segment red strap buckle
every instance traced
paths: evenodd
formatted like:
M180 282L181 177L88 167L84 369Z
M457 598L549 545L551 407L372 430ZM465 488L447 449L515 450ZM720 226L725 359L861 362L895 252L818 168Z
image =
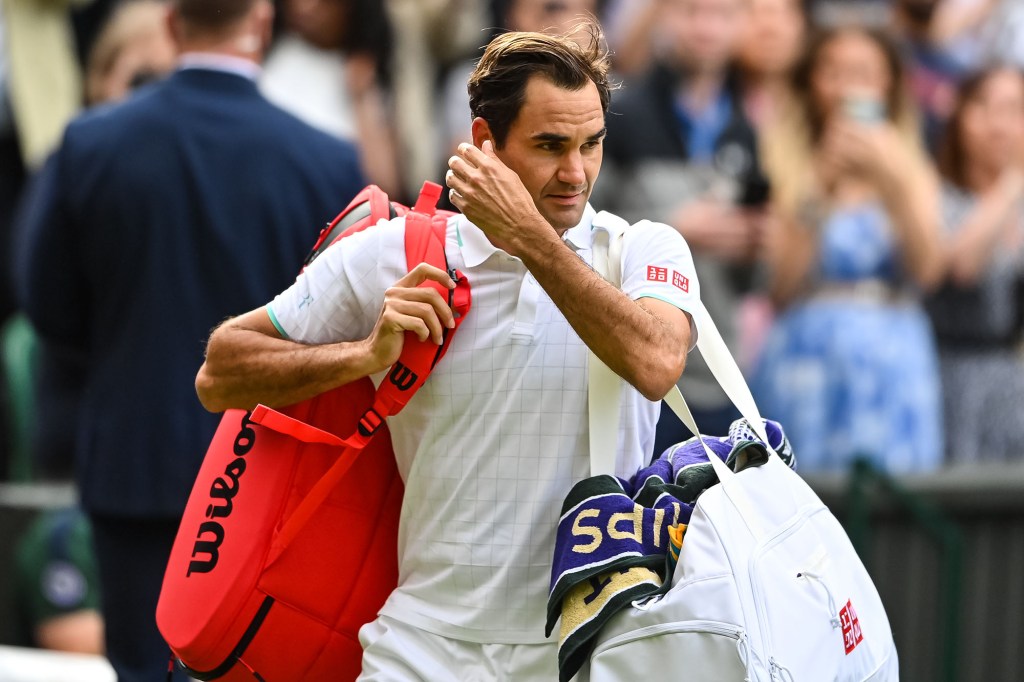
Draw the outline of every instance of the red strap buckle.
M368 438L374 434L380 427L383 423L383 419L375 409L371 407L361 416L358 426L358 430L361 435Z

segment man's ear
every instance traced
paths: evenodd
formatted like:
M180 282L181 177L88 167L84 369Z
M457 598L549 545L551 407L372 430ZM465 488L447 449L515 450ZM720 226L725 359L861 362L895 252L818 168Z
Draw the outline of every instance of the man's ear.
M489 125L487 121L480 117L475 117L472 123L472 140L475 147L482 148L482 145L485 140L490 140L495 147L497 146Z
M166 11L165 19L168 31L177 51L181 53L184 40L183 28L177 8L172 4Z
M259 36L262 43L260 53L265 54L269 47L272 40L275 11L273 3L268 0L264 0L258 4L256 11L256 24L254 28L254 34Z

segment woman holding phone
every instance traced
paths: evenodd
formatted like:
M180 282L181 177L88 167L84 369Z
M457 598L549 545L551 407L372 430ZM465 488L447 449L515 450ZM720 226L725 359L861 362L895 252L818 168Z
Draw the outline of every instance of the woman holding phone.
M942 459L939 383L934 341L918 296L938 283L943 267L938 230L938 181L921 146L918 129L904 90L904 72L898 51L885 35L857 27L827 30L813 37L793 74L794 106L765 137L765 165L773 187L773 200L782 220L769 241L770 291L780 314L767 339L753 381L766 415L783 423L801 457L802 470L845 470L856 456L866 456L893 472L929 470Z

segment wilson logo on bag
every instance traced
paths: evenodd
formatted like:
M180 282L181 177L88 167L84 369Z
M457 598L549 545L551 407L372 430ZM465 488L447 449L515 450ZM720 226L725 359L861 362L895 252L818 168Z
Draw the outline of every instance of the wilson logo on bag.
M199 680L338 681L353 680L360 673L362 650L356 635L361 626L372 620L397 582L397 530L403 490L384 419L402 409L448 349L454 330L446 330L442 347L407 333L401 357L378 390L368 377L277 411L260 405L250 412L227 410L214 436L188 501L167 567L156 615L159 629L188 674ZM410 270L422 261L447 270L458 283L454 292L434 282L424 282L446 297L455 311L456 329L470 309L470 287L462 275L448 270L444 251L448 213L433 210L442 188L427 182L413 210L393 203L377 186L366 187L322 233L306 261L307 265L334 242L386 219L406 216L405 256Z
M225 531L220 522L212 519L224 519L231 515L234 507L233 501L239 490L240 480L245 471L246 464L243 458L251 450L255 443L255 432L250 425L248 412L241 421L241 428L235 438L232 450L236 458L226 466L223 475L215 478L209 489L209 503L206 509L206 518L211 520L202 522L198 530L192 553L193 560L189 562L186 578L194 573L208 573L216 567L219 557L219 549L224 539ZM207 538L207 534L211 534L213 538Z

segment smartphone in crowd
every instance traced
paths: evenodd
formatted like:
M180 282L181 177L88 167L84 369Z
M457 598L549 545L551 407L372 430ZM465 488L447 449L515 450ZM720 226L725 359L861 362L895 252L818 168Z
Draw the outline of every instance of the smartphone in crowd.
M859 96L844 97L843 104L843 109L845 113L850 119L869 125L876 124L884 120L886 116L886 112L884 103L876 98L872 98Z

